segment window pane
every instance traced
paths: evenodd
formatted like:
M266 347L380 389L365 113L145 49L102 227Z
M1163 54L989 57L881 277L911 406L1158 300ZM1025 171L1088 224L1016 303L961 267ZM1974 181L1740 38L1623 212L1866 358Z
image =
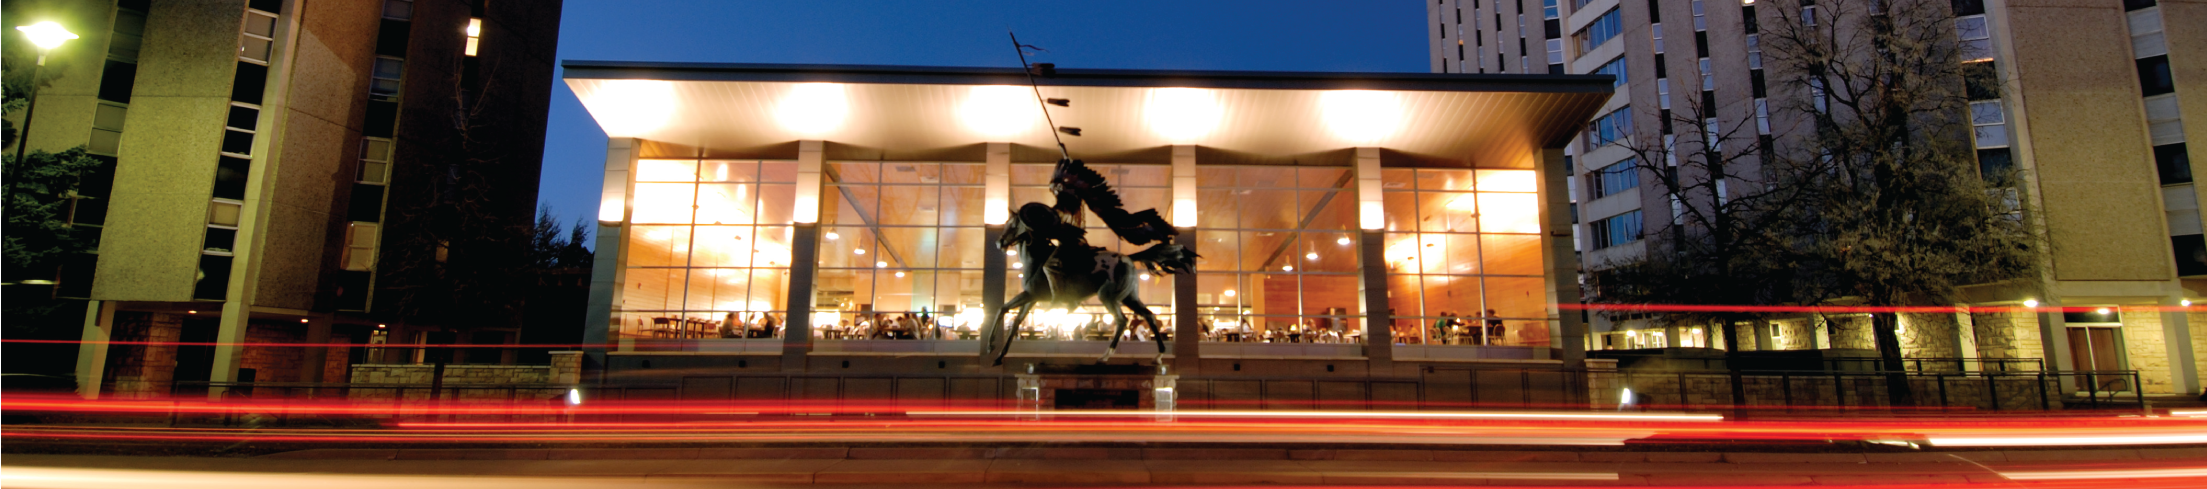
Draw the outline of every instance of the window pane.
M1480 228L1486 232L1499 233L1539 233L1541 228L1538 218L1538 200L1536 194L1526 193L1478 193L1479 208L1483 211L1480 215Z
M832 268L872 268L874 261L872 254L876 245L875 240L870 230L862 227L827 227L822 234L819 252L820 267Z
M718 268L690 269L687 286L685 311L706 311L711 320L721 320L718 316L730 311L747 310L746 288L750 278L748 271L744 269Z
M696 222L700 224L714 224L743 225L754 224L758 201L757 186L752 184L706 184L697 186L697 203Z
M1297 244L1295 259L1298 269L1315 272L1329 272L1352 273L1360 270L1354 234L1348 233L1305 233Z
M1457 192L1418 192L1418 216L1419 222L1418 230L1429 232L1474 232L1479 229L1475 218L1478 214L1480 200L1471 193Z
M704 181L731 182L758 182L759 163L751 161L706 161L701 164L700 178Z
M691 223L691 208L695 202L693 198L695 189L695 184L661 184L635 183L636 193L631 199L633 210L632 223Z
M623 289L623 308L630 310L679 310L683 283L686 273L685 269L631 268L625 272L625 280L628 286Z
M1421 169L1416 171L1417 190L1461 190L1466 191L1475 189L1471 171L1463 170L1435 170Z
M692 234L694 238L690 245L689 262L687 266L696 267L752 267L754 244L753 228L749 226L697 226Z
M1483 273L1493 275L1526 275L1539 276L1544 265L1540 248L1540 237L1529 235L1481 235L1484 269Z
M987 253L993 252L1002 253L995 248L994 243L987 241L986 230L979 228L946 228L939 231L937 237L939 246L936 247L936 266L944 268L954 268L981 269Z
M646 159L637 161L635 179L639 182L689 182L696 181L696 162L689 160L658 160Z
M1243 248L1239 235L1231 231L1218 231L1199 229L1197 233L1198 242L1195 247L1200 257L1196 266L1199 271L1224 271L1239 270Z
M1488 307L1497 310L1500 317L1509 318L1547 318L1545 280L1541 278L1523 278L1487 277L1485 281L1488 288L1487 293Z
M939 244L935 228L881 228L882 244L874 260L887 263L887 267L892 269L929 268L935 267Z
M760 268L750 270L749 298L746 308L751 311L775 311L786 310L788 290L789 270L780 268ZM786 324L786 321L777 321L781 324Z
M689 226L643 225L636 225L631 227L626 248L628 253L627 261L628 267L651 267L686 266L690 241L690 230Z
M1445 314L1459 316L1481 316L1480 278L1469 276L1424 276L1422 282L1422 294L1425 300L1426 316L1437 316Z

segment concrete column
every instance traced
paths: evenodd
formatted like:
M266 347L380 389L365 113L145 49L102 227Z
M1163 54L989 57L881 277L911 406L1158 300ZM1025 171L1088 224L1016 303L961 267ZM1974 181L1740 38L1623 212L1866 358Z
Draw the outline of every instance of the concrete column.
M2066 372L2077 369L2070 357L2070 346L2067 341L2066 321L2057 301L2050 298L2041 304L2036 312L2041 341L2041 354L2045 367L2049 370ZM2058 376L2061 392L2056 395L2066 395L2077 387L2079 380L2066 376Z
M634 138L610 138L608 141L597 221L595 254L583 328L584 357L582 363L584 381L599 380L594 374L601 374L612 332L622 326L620 317L626 253L625 244L625 231L630 210L631 174L639 141Z
M791 268L786 295L786 316L782 347L782 369L787 372L801 372L807 368L807 358L813 341L810 322L814 308L815 272L819 262L818 249L819 227L817 223L796 223L793 228L791 248Z
M1370 363L1369 370L1376 376L1391 372L1393 367L1391 326L1392 322L1388 299L1389 295L1384 253L1384 233L1385 219L1380 150L1374 147L1360 147L1355 149L1356 200L1358 205L1360 231L1358 240L1360 303L1364 316L1365 355Z
M1551 347L1563 360L1565 368L1582 368L1586 357L1587 327L1578 311L1564 312L1557 305L1580 304L1579 263L1575 250L1567 181L1571 172L1562 147L1541 149L1535 162L1536 180L1541 203L1538 208L1543 230L1542 243L1547 295Z
M983 342L983 354L990 354L988 345L997 344L1001 339L1002 323L994 319L1002 316L1006 292L1007 257L1003 250L996 249L995 245L1005 232L1005 224L1010 216L1009 201L1009 186L1011 149L1009 143L996 142L987 144L984 169L984 216L986 242L990 248L984 252L983 289L983 310L986 328L978 334Z
M1980 371L1981 365L1974 361L1979 355L1974 329L1974 321L1969 312L1965 311L1955 312L1956 338L1959 359L1963 359L1962 366L1964 371L1971 372Z
M113 331L113 324L117 302L93 300L87 303L87 310L77 359L76 374L79 394L86 399L99 399Z
M248 326L259 283L261 249L267 245L267 223L274 206L270 197L275 191L275 181L283 166L283 144L277 144L283 133L275 130L254 138L252 158L234 248L231 274L221 314L210 378L211 382L230 382L236 380ZM289 48L298 44L300 16L292 12L278 16L279 29L277 45L271 48L270 61L271 73L264 89L264 104L259 112L257 125L267 128L287 128L289 82L298 63L294 63ZM219 399L226 393L223 388L209 389L209 399Z
M2160 314L2164 331L2164 344L2170 371L2171 387L2181 394L2189 396L2200 392L2201 388L2188 321L2188 309L2182 296L2164 298L2162 302L2164 308Z
M1832 323L1826 318L1820 316L1812 319L1810 323L1813 335L1812 340L1812 349L1822 350L1831 349L1833 344L1831 339L1832 327Z
M323 377L328 350L327 346L308 346L302 351L298 374L294 377L301 382L310 383L319 383L324 381ZM303 342L312 345L323 345L330 342L331 328L334 322L334 315L330 313L316 313L311 316L310 321L306 323L307 333ZM490 354L496 350L483 350L481 354Z
M1755 351L1769 351L1773 349L1772 340L1771 322L1765 320L1757 320L1751 325L1754 338Z
M800 141L797 164L798 179L793 207L793 229L791 245L790 279L787 285L781 368L786 372L800 372L805 370L812 340L810 321L812 317L816 272L819 262L817 254L820 232L818 224L824 181L824 142L817 140Z
M1201 340L1204 333L1197 305L1198 273L1192 271L1175 277L1173 299L1174 342L1173 347L1175 374L1195 374L1200 368ZM1196 153L1193 145L1174 145L1172 149L1172 206L1170 218L1180 237L1176 242L1196 253L1201 254L1196 233L1198 206L1196 179Z

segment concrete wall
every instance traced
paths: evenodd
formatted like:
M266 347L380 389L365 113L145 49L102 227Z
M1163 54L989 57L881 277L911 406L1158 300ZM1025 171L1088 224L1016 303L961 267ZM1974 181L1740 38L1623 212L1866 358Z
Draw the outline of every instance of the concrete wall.
M268 141L271 154L260 159L277 171L269 172L276 190L266 199L270 209L258 258L261 265L254 305L304 310L314 309L319 281L340 267L345 215L357 171L356 162L375 43L380 2L305 2L299 11L286 13L301 22L297 40L284 54L290 75L283 103L268 108L279 111L273 139Z
M180 302L189 300L198 275L200 242L203 238L238 49L236 36L211 36L206 33L239 31L244 0L184 0L153 2L115 176L113 197L100 249L101 257L92 295L99 299Z
M2091 0L2008 0L2005 13L2011 33L2026 34L2009 37L2009 85L2019 121L2017 155L2020 166L2032 172L2051 246L2054 279L2060 280L2169 280L2175 273L2159 197L2160 186L2153 166L2133 59L2127 55L2130 41L2122 3Z

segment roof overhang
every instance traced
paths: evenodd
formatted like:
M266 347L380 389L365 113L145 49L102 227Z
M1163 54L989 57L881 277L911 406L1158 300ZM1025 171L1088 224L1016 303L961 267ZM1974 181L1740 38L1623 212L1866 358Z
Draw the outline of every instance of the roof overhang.
M1047 161L1057 158L1050 124L1082 128L1081 136L1063 138L1075 157L1107 162L1168 162L1172 145L1197 145L1201 161L1265 164L1343 164L1355 147L1379 147L1400 163L1530 169L1536 149L1563 146L1613 92L1607 76L1171 71L1059 69L1054 76L1034 78L1042 98L1070 99L1070 107L1050 107L1046 123L1026 73L1018 69L829 65L722 64L567 61L563 77L609 136L647 139L657 152L732 158L794 158L797 140L830 141L830 159L982 161L985 142L1013 142L1017 161Z

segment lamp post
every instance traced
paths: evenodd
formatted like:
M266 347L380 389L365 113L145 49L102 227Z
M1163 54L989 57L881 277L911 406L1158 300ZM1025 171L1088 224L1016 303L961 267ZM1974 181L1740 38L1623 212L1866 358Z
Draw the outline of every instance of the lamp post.
M28 103L22 129L19 133L17 162L21 162L24 158L28 143L28 136L35 110L39 73L43 66L50 51L60 46L65 42L79 37L53 21L43 21L35 24L15 27L32 43L38 48L39 55L31 75L28 96Z

